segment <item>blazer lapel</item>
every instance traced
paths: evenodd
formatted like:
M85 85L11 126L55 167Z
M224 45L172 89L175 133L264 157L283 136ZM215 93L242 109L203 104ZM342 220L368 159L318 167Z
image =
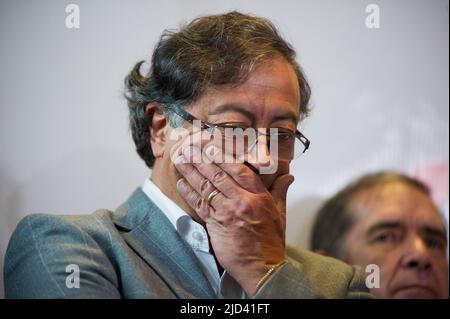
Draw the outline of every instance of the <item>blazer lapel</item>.
M126 203L117 210L114 215L115 224L127 231L122 235L126 241L166 283L173 291L178 298L216 298L215 294L209 282L201 269L200 263L192 249L179 235L168 219L140 188L138 187Z

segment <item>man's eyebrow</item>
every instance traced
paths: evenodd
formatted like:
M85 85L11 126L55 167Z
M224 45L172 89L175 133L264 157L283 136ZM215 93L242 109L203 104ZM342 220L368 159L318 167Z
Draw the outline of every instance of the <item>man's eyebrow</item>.
M215 115L220 114L226 112L236 112L241 114L248 118L249 120L253 121L255 116L252 112L244 108L237 104L231 103L227 103L219 106L214 109L210 114L211 115Z
M378 231L388 229L397 229L402 227L401 223L397 221L382 221L373 225L368 229L366 233L368 237L369 237Z
M292 112L286 112L286 113L279 115L275 116L273 120L273 122L279 121L286 120L292 121L295 126L296 126L298 122L298 118L296 114Z
M210 114L211 115L215 115L226 112L236 112L241 114L248 118L249 120L253 121L255 117L255 115L250 111L244 108L238 104L230 103L226 103L228 104L223 104L215 108ZM298 119L297 115L293 112L288 111L283 114L276 115L272 120L272 122L274 122L284 120L288 120L292 121L295 125L297 125Z

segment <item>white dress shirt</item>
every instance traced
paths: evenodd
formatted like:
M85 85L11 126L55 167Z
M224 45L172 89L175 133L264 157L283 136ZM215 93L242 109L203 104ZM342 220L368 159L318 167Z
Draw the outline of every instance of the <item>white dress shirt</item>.
M225 271L220 278L217 265L214 257L209 251L209 240L205 228L194 220L174 202L161 191L150 179L146 179L142 187L143 191L151 200L166 216L179 234L190 246L199 260L203 271L215 292L218 298L246 298L245 292L235 280Z

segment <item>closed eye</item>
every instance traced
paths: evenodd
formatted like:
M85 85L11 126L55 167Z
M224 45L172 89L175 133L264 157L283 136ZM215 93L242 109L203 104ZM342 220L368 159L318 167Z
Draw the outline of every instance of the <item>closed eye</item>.
M446 246L445 241L439 238L429 237L431 238L425 238L425 242L428 247L434 249L439 249L437 250L445 249Z
M235 129L240 129L245 130L251 127L243 123L217 123L219 124L213 123L215 124L210 124L217 127L221 129L229 128L234 130Z
M393 231L387 231L385 232L381 232L377 234L374 234L374 235L371 240L372 243L375 244L386 244L393 243L399 240L400 236L401 235Z
M280 130L279 129L277 133L271 133L270 136L272 138L278 138L278 140L283 141L287 141L292 139L295 138L295 134L289 131L285 131Z
M394 236L393 234L382 234L378 236L373 240L376 242L388 242L393 241L395 237Z

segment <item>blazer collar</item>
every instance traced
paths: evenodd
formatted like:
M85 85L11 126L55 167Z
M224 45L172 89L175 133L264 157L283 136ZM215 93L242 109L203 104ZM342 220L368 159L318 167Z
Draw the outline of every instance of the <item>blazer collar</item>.
M114 212L114 223L124 231L123 236L126 241L167 284L178 298L217 298L208 280L201 269L200 263L191 248L179 235L168 219L140 188L137 188L128 200Z

